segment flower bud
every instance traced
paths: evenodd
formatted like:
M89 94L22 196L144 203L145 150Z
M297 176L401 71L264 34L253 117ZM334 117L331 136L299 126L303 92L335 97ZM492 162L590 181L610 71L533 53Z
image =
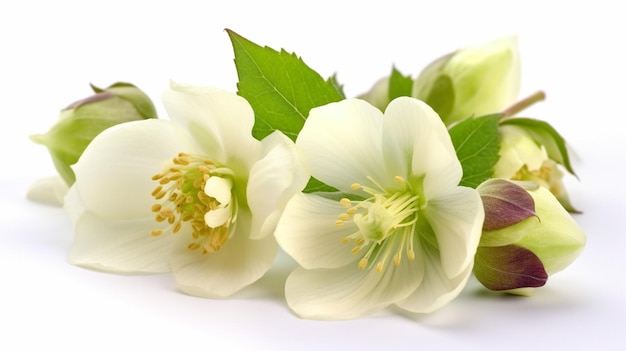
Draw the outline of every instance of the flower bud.
M585 245L586 237L582 230L549 190L532 182L509 181L502 179L492 179L483 183L477 188L483 201L485 216L482 235L475 259L474 274L483 285L492 290L507 291L524 288L536 288L544 285L549 276L562 270L572 263L579 255Z
M571 212L577 212L571 204L569 197L563 182L563 178L564 174L557 164L548 154L544 145L531 136L527 131L519 127L510 125L501 125L499 128L501 139L500 157L493 170L493 177L513 180L532 181L550 190L553 194L566 209Z
M415 81L412 91L413 96L427 103L440 115L446 126L471 116L477 116L501 112L516 101L520 87L520 61L516 38L512 37L494 41L482 47L465 48L445 56L433 62L422 71Z
M74 103L62 110L58 122L45 134L32 135L31 140L47 147L58 172L68 186L73 184L76 179L70 166L76 163L89 143L101 132L114 125L125 122L150 118L156 118L156 112L153 104L147 95L130 83L116 83L105 89L101 89L93 86L94 95Z

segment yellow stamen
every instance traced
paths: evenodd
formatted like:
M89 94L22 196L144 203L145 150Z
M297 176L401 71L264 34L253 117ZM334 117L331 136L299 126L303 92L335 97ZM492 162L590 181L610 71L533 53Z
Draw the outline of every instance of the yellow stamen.
M359 261L358 266L358 268L362 270L366 268L368 264L368 260L367 258L363 258Z
M345 207L349 207L351 206L351 202L350 200L346 198L343 198L339 201L341 205Z
M376 269L379 273L383 271L384 265L384 264L382 261L380 262L376 265Z
M360 201L343 198L339 200L340 205L346 208L345 212L338 215L335 225L343 225L352 222L357 230L353 233L341 239L342 243L354 242L354 246L351 250L351 254L359 254L363 256L358 263L358 269L367 269L371 261L377 262L375 268L377 272L383 272L388 263L392 262L391 270L401 264L405 253L409 262L415 259L413 247L420 210L427 205L422 196L419 180L409 184L402 176L394 176L394 183L402 185L400 189L396 186L389 189L383 187L384 182L378 182L371 177L366 178L372 183L371 187L357 183L351 185L351 189L359 189L370 196Z
M398 267L401 261L401 254L402 253L398 252L394 255L394 266Z
M410 261L413 261L415 258L415 254L412 248L410 248L407 252L407 256Z
M151 206L151 210L155 215L155 221L162 223L166 221L167 227L163 229L156 229L150 232L152 236L159 236L166 230L176 233L183 231L183 222L188 222L192 241L187 247L193 251L202 248L202 253L212 253L220 250L230 237L230 224L234 222L237 207L236 200L232 201L230 205L232 218L218 228L210 228L205 221L205 214L220 207L220 203L215 199L207 195L204 191L206 181L213 176L232 176L233 172L229 169L224 167L217 167L213 162L202 157L184 153L180 153L172 158L169 166L151 178L159 183L151 193L154 198L161 201Z

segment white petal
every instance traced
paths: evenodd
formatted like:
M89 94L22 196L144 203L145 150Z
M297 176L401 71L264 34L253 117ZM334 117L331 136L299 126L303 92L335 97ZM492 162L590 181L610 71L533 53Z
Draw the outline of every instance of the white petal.
M225 224L231 217L231 210L229 207L225 208L220 207L215 209L211 210L205 214L204 218L205 222L208 226L212 228L216 228L221 226Z
M194 152L184 135L169 121L152 119L118 125L104 131L90 143L77 163L73 168L76 175L76 185L84 205L89 211L103 218L126 219L146 217L151 215L151 206L155 201L150 194L158 184L150 178L161 170L164 163L170 160L180 152Z
M254 121L254 113L248 102L243 98L233 93L219 89L180 84L172 82L169 89L164 92L162 97L164 105L171 119L189 130L195 141L203 151L207 155L213 160L228 164L230 159L245 160L256 160L260 151L260 143L252 137L251 131Z
M221 177L217 176L212 176L206 181L204 189L205 194L213 198L219 202L222 207L224 207L230 204L232 191L232 181L228 178Z
M440 258L435 254L423 251L426 263L425 274L420 286L409 297L402 301L397 303L397 306L408 311L416 313L427 313L432 312L444 306L456 297L462 290L465 286L468 279L471 274L473 265L467 267L455 277L449 278L439 262Z
M342 206L336 201L309 194L296 194L288 203L283 214L278 223L275 234L277 240L282 248L301 265L307 269L316 268L335 268L350 264L356 266L359 257L351 253L354 244L342 243L342 239L358 230L354 223L348 222L343 226L337 226L335 223L339 214L345 212L346 208Z
M387 167L404 177L409 174L418 176L425 175L424 184L424 190L426 198L432 198L457 186L462 176L462 169L446 127L434 110L423 102L409 97L400 97L391 102L385 112L384 127L383 148Z
M272 234L287 202L292 196L302 190L307 184L309 175L305 170L301 158L292 141L279 132L275 132L262 140L264 148L264 155L251 169L247 187L247 200L253 216L251 238L258 239Z
M70 252L69 261L73 264L93 269L111 272L140 273L158 273L170 271L168 257L174 235L165 233L158 237L152 237L150 233L152 229L156 229L156 222L151 218L131 220L116 220L104 219L87 212L78 213L74 211L72 216L74 221L74 238ZM73 208L79 208L78 197L68 193L68 201L73 203ZM77 188L72 187L71 193Z
M73 222L76 222L86 211L86 210L78 192L78 188L74 185L69 188L63 200L63 208L69 215Z
M32 201L54 206L63 206L63 199L68 190L67 184L58 176L53 176L36 180L29 188L27 192L27 198Z
M285 290L287 302L291 309L300 317L314 319L347 319L361 317L375 312L389 305L405 298L414 291L421 281L423 272L422 260L417 257L414 261L410 262L406 260L397 267L391 267L380 272L375 269L360 270L356 264L350 264L338 269L325 269L307 270L299 267L287 278Z
M345 192L355 192L350 187L353 183L370 184L366 176L372 176L376 181L392 183L393 179L387 176L387 172L383 166L382 153L382 112L365 101L357 99L347 99L312 109L306 122L295 144L300 148L312 175L323 182Z
M183 291L191 295L205 297L225 297L256 281L266 273L273 263L277 252L277 245L272 235L260 240L253 240L249 239L250 222L249 213L244 213L240 210L235 234L225 243L218 252L203 255L200 251L191 251L186 247L191 241L191 237L187 237L177 234L177 239L170 260L172 271L178 287Z
M472 265L475 253L480 239L484 217L484 212L481 199L477 191L466 187L459 187L455 190L439 198L429 201L425 214L434 232L438 245L444 270L448 277L454 277L465 271L468 266Z

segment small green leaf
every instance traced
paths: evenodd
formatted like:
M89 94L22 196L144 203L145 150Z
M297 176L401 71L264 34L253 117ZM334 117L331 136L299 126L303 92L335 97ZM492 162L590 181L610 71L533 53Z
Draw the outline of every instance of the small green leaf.
M413 85L413 79L409 76L405 76L400 73L394 66L393 68L389 80L388 97L390 102L397 97L406 96L411 96Z
M334 102L342 100L343 96L335 79L324 80L318 73L310 68L298 57L283 50L279 52L269 47L262 47L244 38L231 30L227 30L234 50L235 62L239 80L238 85L238 94L247 99L255 113L255 122L252 133L255 138L261 139L278 129L291 139L295 140L312 108Z
M308 183L303 191L304 193L323 192L338 192L338 190L337 189L327 185L324 183L313 177L311 177Z
M498 291L509 290L521 288L534 288L543 286L547 282L548 276L541 261L532 251L516 245L505 245L507 246L489 247L485 247L479 246L475 258L475 264L473 270L475 276L485 287L491 290Z
M562 165L573 175L576 175L571 165L565 140L549 123L540 120L528 118L509 118L511 119L506 119L501 122L502 125L511 125L519 127L527 131L538 144L544 145L549 157L556 162Z
M459 185L468 186L474 188L493 175L493 169L499 158L500 142L500 138L498 130L498 122L502 114L495 114L485 116L468 118L452 127L449 132L458 157L461 163L463 170L463 177Z

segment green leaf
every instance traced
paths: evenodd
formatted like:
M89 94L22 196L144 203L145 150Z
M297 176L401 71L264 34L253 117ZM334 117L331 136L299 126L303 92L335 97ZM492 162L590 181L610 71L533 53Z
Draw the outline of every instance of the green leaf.
M409 76L405 76L400 73L394 66L392 70L389 81L388 95L389 101L402 96L411 96L413 85L413 79Z
M506 119L501 122L502 125L513 125L521 128L528 132L537 143L545 147L549 157L556 162L562 165L573 175L576 175L571 165L565 141L563 137L547 122L535 119L527 118L509 118L511 119Z
M336 91L340 94L341 98L341 99L345 99L345 95L343 85L338 81L336 73L329 78L330 83L334 86Z
M485 287L491 290L498 291L509 290L529 287L534 288L543 286L547 281L548 275L541 260L531 251L522 247L515 245L505 245L507 246L489 247L485 247L479 246L475 258L475 264L473 270L475 276Z
M463 177L459 185L468 186L474 188L493 175L493 168L499 159L500 141L500 136L498 130L498 122L502 115L500 114L495 114L478 117L471 117L466 119L452 127L449 132L458 157L461 163L463 170Z
M261 139L278 129L294 141L302 128L310 110L315 107L342 100L342 94L335 79L324 80L318 73L307 66L299 57L284 50L278 51L268 47L262 47L244 38L231 30L227 30L233 46L238 77L238 94L248 100L255 113L255 122L252 133L255 138Z
M323 192L333 193L338 191L337 189L326 184L313 177L311 177L307 185L303 191L304 193Z

